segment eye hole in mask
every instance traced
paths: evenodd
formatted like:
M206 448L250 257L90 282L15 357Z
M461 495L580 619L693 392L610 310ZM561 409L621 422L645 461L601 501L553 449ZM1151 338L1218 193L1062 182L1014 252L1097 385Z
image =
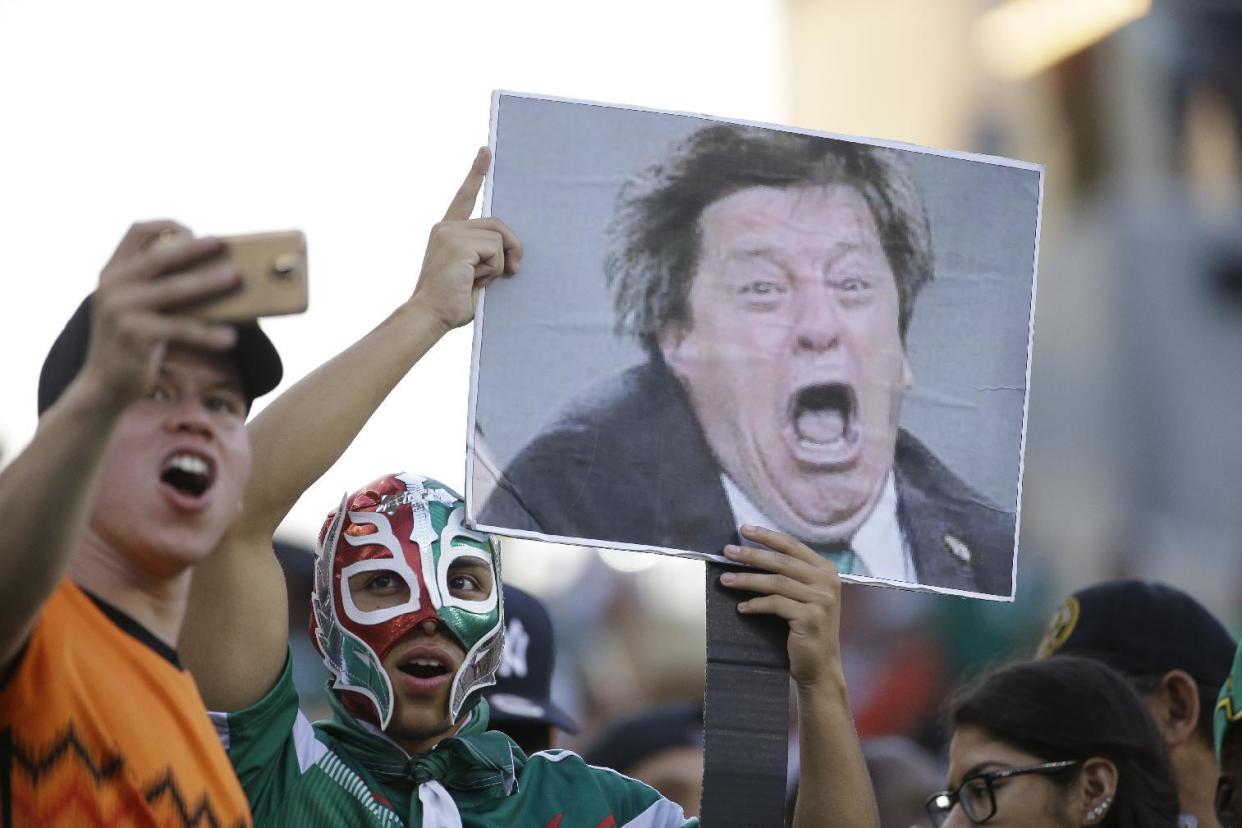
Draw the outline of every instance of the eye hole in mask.
M465 602L480 602L489 600L494 588L492 568L488 562L473 556L462 556L453 560L447 569L446 584L450 595L457 600Z
M359 572L349 578L348 586L355 606L364 612L372 612L406 604L410 599L410 585L401 575L391 570L381 569L368 572Z

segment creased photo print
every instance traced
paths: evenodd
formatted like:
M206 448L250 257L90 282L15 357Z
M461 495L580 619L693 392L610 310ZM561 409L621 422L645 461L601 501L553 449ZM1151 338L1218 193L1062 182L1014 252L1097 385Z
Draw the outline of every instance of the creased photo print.
M467 477L468 519L481 530L542 540L715 559L745 523L786 531L835 561L846 580L1009 600L1015 595L1016 546L1043 170L1036 164L703 116L497 92L492 113L493 166L485 211L506 221L525 243L522 276L490 285L476 317Z

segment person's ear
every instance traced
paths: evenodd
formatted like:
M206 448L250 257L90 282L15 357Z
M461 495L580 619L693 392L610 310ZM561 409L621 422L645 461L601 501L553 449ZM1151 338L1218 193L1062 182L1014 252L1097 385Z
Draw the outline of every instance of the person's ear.
M685 328L679 324L669 324L657 335L657 344L664 361L676 376L684 378L687 359L686 334Z
M1115 797L1119 775L1116 766L1109 760L1098 756L1084 761L1079 783L1083 811L1080 824L1084 826L1098 825L1103 821L1112 805Z
M1154 705L1157 724L1170 750L1196 737L1199 722L1200 706L1199 688L1194 679L1183 670L1173 670L1165 674L1155 693Z

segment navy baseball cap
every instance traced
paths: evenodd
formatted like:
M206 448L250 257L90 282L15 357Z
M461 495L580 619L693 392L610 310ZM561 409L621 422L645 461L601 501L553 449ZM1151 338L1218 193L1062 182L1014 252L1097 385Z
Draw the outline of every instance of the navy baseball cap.
M1041 658L1056 654L1073 654L1095 659L1130 677L1160 676L1176 669L1185 671L1200 685L1211 689L1213 697L1227 678L1232 664L1235 642L1225 627L1198 601L1186 593L1168 585L1131 579L1106 582L1073 593L1053 616L1035 655Z
M86 359L91 329L90 294L77 308L52 345L41 369L38 387L38 412L40 416L58 400L65 389L79 373ZM236 324L237 340L230 354L238 369L248 407L257 397L269 392L278 385L283 375L283 366L276 348L257 323Z
M654 706L611 724L597 741L583 752L583 758L589 764L610 768L625 773L648 757L672 748L689 747L703 747L703 709L701 704L690 702L674 702Z
M503 588L503 604L506 624L504 650L494 685L484 689L483 694L491 707L491 723L519 723L552 725L571 734L578 733L578 724L552 700L550 691L555 662L555 642L551 619L542 603L533 596L507 584Z

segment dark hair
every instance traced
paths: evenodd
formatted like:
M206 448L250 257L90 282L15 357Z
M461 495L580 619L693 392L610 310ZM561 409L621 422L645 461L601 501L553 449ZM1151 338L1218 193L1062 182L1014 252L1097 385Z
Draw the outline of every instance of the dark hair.
M671 325L690 323L688 295L700 252L699 218L708 205L745 188L843 184L855 187L869 205L898 287L899 323L903 342L917 292L933 277L933 265L929 225L925 209L912 176L898 151L840 140L745 126L717 124L696 131L674 147L669 156L628 181L619 193L616 213L609 229L609 251L604 268L613 297L617 332L635 336L652 348L659 334Z
M1108 828L1175 828L1179 812L1177 794L1163 741L1137 694L1117 672L1094 660L1073 656L1059 656L1050 659L1016 662L991 673L958 694L950 704L950 726L955 729L972 724L1005 743L1046 761L1083 760L1094 757L1107 758L1117 767L1119 779L1115 799L1101 825ZM1063 782L1067 784L1075 777L1068 775Z

